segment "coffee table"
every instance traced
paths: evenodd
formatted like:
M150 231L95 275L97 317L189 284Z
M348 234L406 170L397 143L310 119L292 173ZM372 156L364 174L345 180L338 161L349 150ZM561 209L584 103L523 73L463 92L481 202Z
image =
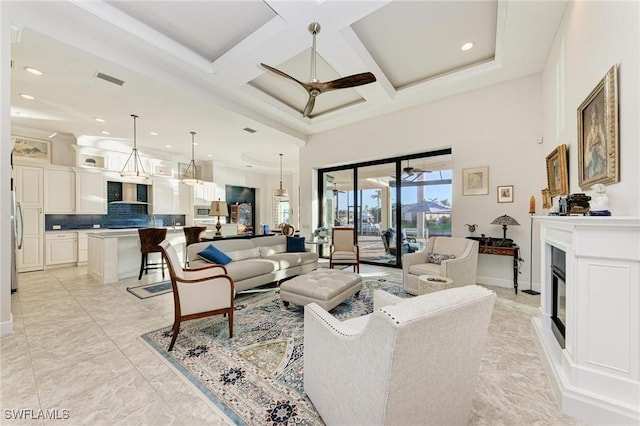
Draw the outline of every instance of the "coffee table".
M454 281L450 278L441 276L431 275L422 275L418 277L418 295L429 293L442 290L453 287Z

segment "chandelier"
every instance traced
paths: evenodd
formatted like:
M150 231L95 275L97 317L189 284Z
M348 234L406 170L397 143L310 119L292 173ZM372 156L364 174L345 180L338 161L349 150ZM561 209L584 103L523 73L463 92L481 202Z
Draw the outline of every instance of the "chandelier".
M189 185L194 185L203 184L203 182L198 175L198 169L195 162L194 156L195 144L194 137L196 133L192 131L190 133L192 136L191 148L192 152L192 156L191 160L184 173L182 177L182 183Z
M288 193L287 193L286 189L283 188L282 183L282 161L283 153L279 154L280 158L280 183L279 188L276 192L276 196L281 197L288 197Z
M131 114L131 116L133 119L134 126L133 127L133 147L132 151L119 174L123 177L142 179L147 179L148 175L145 173L143 165L137 149L136 132L136 120L139 116Z

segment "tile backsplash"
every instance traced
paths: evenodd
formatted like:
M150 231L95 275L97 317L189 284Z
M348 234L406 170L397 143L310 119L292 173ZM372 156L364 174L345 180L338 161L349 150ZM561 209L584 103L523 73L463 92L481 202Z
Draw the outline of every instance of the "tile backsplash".
M139 214L128 211L127 213L119 214L97 215L45 215L45 231L60 230L73 230L103 228L107 229L122 228L141 228L154 226L185 226L185 215L155 215L155 225L153 224L153 215L143 214Z

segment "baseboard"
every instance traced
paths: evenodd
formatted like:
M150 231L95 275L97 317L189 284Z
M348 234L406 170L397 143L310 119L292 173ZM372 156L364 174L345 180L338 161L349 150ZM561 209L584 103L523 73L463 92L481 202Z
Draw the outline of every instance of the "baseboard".
M0 325L0 336L10 335L13 331L13 317L12 313L10 313L10 317L8 321L1 322Z

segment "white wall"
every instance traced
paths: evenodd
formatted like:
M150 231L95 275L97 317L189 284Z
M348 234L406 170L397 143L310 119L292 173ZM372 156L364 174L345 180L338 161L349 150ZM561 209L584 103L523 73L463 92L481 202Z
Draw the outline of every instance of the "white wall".
M11 333L13 328L11 312L11 251L12 249L10 235L12 231L10 225L11 206L10 191L11 170L9 160L12 147L10 132L10 91L11 69L6 65L10 63L11 40L9 19L4 2L0 2L0 62L2 66L0 70L0 186L0 324L0 335Z
M611 210L614 215L640 216L640 167L639 97L640 93L640 5L638 1L620 2L606 1L592 2L579 1L568 4L563 21L552 46L543 74L544 135L551 145L568 144L569 151L570 192L583 192L578 184L577 109L613 65L618 64L620 167L620 182L607 186Z
M525 260L519 280L522 287L529 285L529 197L534 194L541 207L540 190L546 186L545 154L553 149L548 143L538 144L537 140L542 136L542 91L540 74L520 79L448 98L399 112L313 136L305 147L301 149L301 174L302 200L315 200L302 207L302 227L306 230L315 226L317 210L315 174L317 167L392 157L407 153L428 151L451 146L453 163L453 197L452 232L454 236L468 236L464 224L479 224L476 235L482 233L496 237L502 237L502 228L489 223L504 213L513 216L522 226L509 227L508 236L521 246L521 255ZM510 257L483 255L479 266L479 281L504 286L512 286L511 261ZM462 168L489 166L489 194L480 196L463 196L460 184ZM497 185L514 185L514 203L497 203Z

